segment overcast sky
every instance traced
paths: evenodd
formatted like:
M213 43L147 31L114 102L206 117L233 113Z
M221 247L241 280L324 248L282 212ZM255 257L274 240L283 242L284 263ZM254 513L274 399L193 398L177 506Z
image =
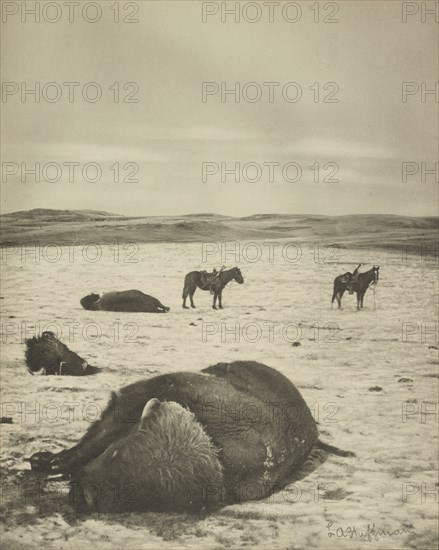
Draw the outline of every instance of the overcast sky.
M253 24L243 20L257 17L255 6L242 13L240 23L231 16L221 23L221 3L210 2L206 9L219 11L202 22L202 1L138 1L139 12L130 16L131 7L121 2L120 17L137 18L139 23L114 23L113 2L98 2L102 9L100 20L89 24L78 10L70 24L68 9L64 6L60 22L45 22L58 16L54 11L42 12L40 24L22 13L10 14L2 25L2 81L11 83L2 104L2 212L35 208L96 209L132 215L174 214L213 212L240 216L264 212L329 214L386 213L419 216L437 214L437 185L433 174L421 182L421 163L431 170L438 153L438 104L432 94L421 98L421 83L432 89L438 78L437 46L438 32L433 16L411 15L403 24L401 1L340 1L338 14L334 3L321 2L319 13L310 9L312 2L300 2L301 14L292 6L283 17L280 7L272 6L276 19L270 23L268 6L261 8L261 19ZM202 98L202 82L224 83L231 89L237 82L242 87L239 103L230 93L222 102L220 92ZM83 100L82 92L86 83L97 82L102 90L102 99L94 103ZM100 182L85 181L81 171L86 163L97 163L102 171ZM416 82L420 90L402 101L402 82ZM253 163L235 177L224 173L221 182L221 162L228 169ZM39 104L30 94L22 101L20 91L33 87L40 82ZM40 162L40 183L30 173L22 184L23 168L30 168ZM58 93L54 86L43 88L49 81L58 83L62 93L58 102L46 101ZM415 173L402 181L403 162L413 163L407 169ZM76 82L72 104L64 82ZM70 182L68 163L79 163ZM96 175L92 164L86 174L89 181ZM115 82L119 82L119 103L114 102L116 90ZM263 91L259 101L250 102L259 89ZM217 171L202 178L203 162L206 170ZM136 82L138 91L132 86L122 89L126 82ZM272 82L273 102L265 82ZM122 102L131 94L136 103ZM323 23L324 16L339 23ZM85 88L93 99L94 87ZM96 18L92 8L86 16ZM258 84L243 89L249 81ZM115 182L117 166L120 182ZM140 182L122 181L130 177Z

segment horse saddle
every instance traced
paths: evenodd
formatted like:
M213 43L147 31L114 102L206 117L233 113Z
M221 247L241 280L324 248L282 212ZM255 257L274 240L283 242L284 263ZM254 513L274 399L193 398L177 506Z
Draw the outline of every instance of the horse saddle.
M214 269L213 272L209 273L205 270L200 272L200 278L201 288L205 289L209 289L212 295L213 291L210 285L211 285L212 281L217 277L218 273L216 269Z
M348 283L353 281L352 274L353 273L347 272L346 273L342 275L341 282L344 283Z
M349 294L353 294L354 292L354 285L356 282L358 278L359 273L351 274L353 273L348 272L343 275L342 282L347 285L347 289L349 290Z

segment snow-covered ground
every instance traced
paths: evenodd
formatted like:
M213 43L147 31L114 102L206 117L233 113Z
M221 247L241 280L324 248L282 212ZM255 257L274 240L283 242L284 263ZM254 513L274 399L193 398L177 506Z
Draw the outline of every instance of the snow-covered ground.
M406 258L396 253L344 250L331 255L302 247L300 259L293 247L287 249L281 244L272 249L262 243L244 250L241 242L237 258L231 252L224 258L214 251L205 264L201 244L160 243L124 249L105 246L100 249L68 248L43 251L39 264L29 252L23 262L18 254L7 256L2 266L2 416L13 417L13 424L1 424L3 547L10 549L41 548L225 548L435 548L437 543L437 402L438 380L437 264L417 256ZM330 456L308 475L268 499L228 507L206 518L167 514L135 514L78 518L68 504L67 482L42 484L30 471L25 458L40 450L58 451L74 445L106 404L110 391L140 379L172 371L197 371L218 361L256 360L278 369L297 385L314 414L323 440L356 453L355 459ZM24 339L44 330L53 330L66 345L104 372L92 377L30 377L24 365ZM89 292L136 289L155 296L172 309L168 314L123 314L83 311L78 300ZM223 295L224 311L213 311L209 293L198 290L195 295L196 310L182 310L181 297L184 275L191 270L216 268L240 266L245 282L228 284ZM364 310L357 313L355 297L345 294L342 312L330 307L333 278L363 262L363 271L380 264L380 279L375 293L367 291ZM384 532L361 537L369 527Z

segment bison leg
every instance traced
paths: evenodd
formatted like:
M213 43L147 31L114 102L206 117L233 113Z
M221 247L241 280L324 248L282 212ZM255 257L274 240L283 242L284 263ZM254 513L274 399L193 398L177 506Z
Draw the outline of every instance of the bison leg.
M55 454L45 452L35 453L29 460L33 469L51 473L59 473L68 474L80 468L104 452L107 447L120 438L125 436L130 429L135 428L140 418L144 406L150 396L147 394L134 396L128 393L119 397L113 392L110 402L99 421L92 425L80 441L73 447Z
M166 306L159 302L158 305L158 312L169 312L170 310L170 308Z

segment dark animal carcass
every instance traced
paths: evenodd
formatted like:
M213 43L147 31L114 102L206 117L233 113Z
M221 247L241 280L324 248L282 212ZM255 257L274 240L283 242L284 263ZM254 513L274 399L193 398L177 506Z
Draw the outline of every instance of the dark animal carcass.
M78 355L72 351L56 337L54 333L49 331L44 331L41 336L25 340L26 345L25 358L27 368L30 374L37 375L68 375L79 376L95 374L101 369L90 365Z
M79 443L70 449L57 454L37 453L30 458L32 468L49 473L72 474L71 499L78 510L86 512L123 512L137 510L164 511L198 511L243 501L263 498L286 485L308 456L313 446L319 443L316 423L300 393L288 379L275 370L257 362L234 362L229 364L220 363L205 369L200 374L183 372L163 375L132 384L113 394L100 420L90 427ZM322 444L328 451L335 449Z
M136 290L127 290L129 291L111 292L106 293L101 296L97 294L91 294L81 299L80 302L83 308L89 310L94 310L122 312L147 312L162 313L167 312L171 309L163 305L159 300L140 291Z
M110 444L103 453L88 463L80 474L73 476L70 495L71 500L80 511L119 512L134 510L197 512L204 506L204 499L211 493L206 504L209 508L218 504L223 480L222 466L218 458L218 452L211 439L192 413L181 405L172 401L162 402L155 398L148 401L143 410L141 418L127 435Z

